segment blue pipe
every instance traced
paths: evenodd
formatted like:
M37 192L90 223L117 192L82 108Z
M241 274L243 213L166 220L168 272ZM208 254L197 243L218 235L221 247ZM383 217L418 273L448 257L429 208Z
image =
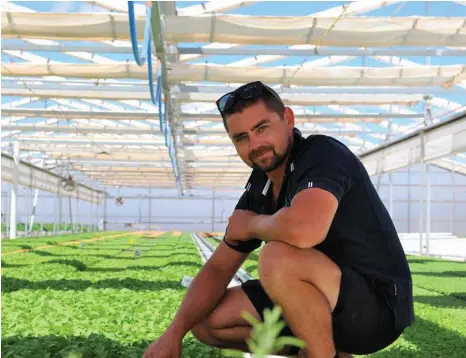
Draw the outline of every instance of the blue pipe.
M134 1L128 1L128 7L129 21L131 40L133 54L136 62L139 66L143 66L149 53L150 55L150 46L151 24L151 8L146 6L146 16L144 36L141 55L139 54L135 22L134 5Z
M150 5L146 7L146 16L144 36L141 55L139 52L135 22L134 5L134 1L128 1L128 9L129 21L132 49L135 60L138 66L143 66L147 59L148 71L148 79L151 101L154 105L158 106L160 131L165 134L165 144L168 150L178 190L181 194L181 186L174 154L173 138L171 136L171 129L168 120L168 113L166 105L162 100L162 78L161 63L158 67L157 72L157 84L156 93L154 94L153 78L152 57L151 30L151 15L152 13Z
M147 58L148 70L148 82L150 91L150 95L152 103L157 106L157 99L155 94L154 96L153 81L153 74L152 61L152 57L150 54ZM160 78L161 77L157 76L157 95L160 90L161 84ZM149 40L149 44L148 53L151 54L151 48L150 50L151 42ZM150 35L149 34L149 38L150 40Z

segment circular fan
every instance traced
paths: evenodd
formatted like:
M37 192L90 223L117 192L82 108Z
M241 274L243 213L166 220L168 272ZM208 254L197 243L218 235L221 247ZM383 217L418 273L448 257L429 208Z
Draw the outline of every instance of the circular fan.
M120 196L119 196L115 198L115 204L118 206L123 206L124 202L124 199Z
M68 176L62 179L61 182L61 188L65 190L66 191L73 191L76 189L77 185L77 183L75 179L70 175L68 175Z

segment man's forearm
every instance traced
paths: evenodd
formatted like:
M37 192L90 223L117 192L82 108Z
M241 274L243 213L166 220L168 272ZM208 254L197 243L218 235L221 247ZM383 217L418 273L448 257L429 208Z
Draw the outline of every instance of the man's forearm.
M204 266L200 273L194 279L191 284L174 320L168 329L177 339L182 339L199 321L210 313L215 307L223 296L230 280L222 279L221 275L216 274L212 269Z
M273 241L281 241L297 247L302 247L303 245L302 241L305 224L300 222L290 214L290 209L286 207L281 209L273 215L259 215L251 219L250 226L253 236L266 242Z

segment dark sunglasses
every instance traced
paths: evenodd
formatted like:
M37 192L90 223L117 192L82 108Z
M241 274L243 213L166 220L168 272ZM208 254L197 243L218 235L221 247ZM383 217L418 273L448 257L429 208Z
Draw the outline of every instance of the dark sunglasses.
M281 98L278 95L273 89L265 85L260 81L256 81L244 85L240 87L235 90L224 95L219 99L216 102L217 107L223 117L225 112L231 108L232 108L236 101L236 96L240 96L244 100L260 97L264 93L269 93L277 99L282 102Z

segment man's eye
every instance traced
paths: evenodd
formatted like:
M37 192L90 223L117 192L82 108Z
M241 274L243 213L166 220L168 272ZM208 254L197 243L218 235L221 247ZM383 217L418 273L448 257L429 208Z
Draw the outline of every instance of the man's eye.
M263 132L267 127L268 126L262 126L258 128L259 133L260 132Z
M244 139L244 136L240 136L241 137L237 137L235 140L236 144L237 143Z

